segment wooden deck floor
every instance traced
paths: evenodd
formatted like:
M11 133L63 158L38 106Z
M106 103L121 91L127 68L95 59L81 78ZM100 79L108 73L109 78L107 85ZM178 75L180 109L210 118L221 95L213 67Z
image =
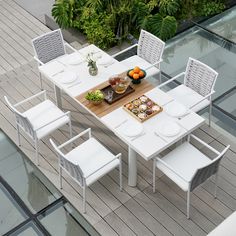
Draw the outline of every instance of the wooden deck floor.
M102 235L158 235L162 236L169 235L194 235L198 236L205 235L213 229L236 209L236 145L215 130L205 125L194 133L221 151L226 144L231 143L231 149L221 163L219 175L219 184L218 199L214 199L214 182L210 179L192 193L191 220L186 220L186 201L185 194L172 182L167 178L157 171L157 192L152 194L152 162L145 162L142 158L138 158L138 184L137 189L127 186L127 145L122 142L93 117L86 112L74 101L64 94L63 99L63 109L72 111L73 129L75 133L90 127L95 137L115 153L122 152L123 156L123 166L124 190L119 192L118 170L113 171L90 187L87 194L88 208L85 217ZM30 40L37 35L49 30L11 0L0 0L0 95L0 128L16 143L16 129L13 115L3 101L3 95L7 95L14 103L40 91L37 66L33 60ZM59 188L57 165L57 159L47 138L40 143L40 170ZM68 176L64 175L63 188L62 192L73 205L80 211L82 210L82 190ZM21 150L35 163L34 149L29 139L25 135L22 141ZM67 127L53 132L52 137L58 142L64 142L68 136ZM52 85L46 82L43 87L48 91L49 97L54 100Z

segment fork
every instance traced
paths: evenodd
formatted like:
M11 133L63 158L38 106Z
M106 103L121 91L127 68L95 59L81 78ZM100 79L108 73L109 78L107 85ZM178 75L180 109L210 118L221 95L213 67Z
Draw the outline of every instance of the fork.
M142 133L138 135L131 139L131 141L133 141L139 138L140 137L144 136L144 135L147 133L143 132Z
M168 141L157 133L158 132L154 132L155 135L165 142L168 143Z

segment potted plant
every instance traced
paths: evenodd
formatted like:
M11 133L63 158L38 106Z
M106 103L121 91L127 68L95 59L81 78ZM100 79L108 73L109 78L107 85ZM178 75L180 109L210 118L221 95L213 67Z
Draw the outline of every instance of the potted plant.
M88 92L85 97L85 98L93 104L95 105L99 105L104 99L104 95L100 90L96 90L94 91Z

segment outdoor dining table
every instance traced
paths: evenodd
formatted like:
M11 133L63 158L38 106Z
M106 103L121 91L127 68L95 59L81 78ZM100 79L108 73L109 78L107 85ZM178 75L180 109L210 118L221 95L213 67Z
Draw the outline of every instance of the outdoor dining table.
M88 91L96 89L101 89L108 85L108 79L115 74L125 73L129 68L116 60L94 45L89 45L75 53L63 56L40 67L39 69L43 76L44 76L54 84L56 96L57 105L61 107L61 90L67 94L113 132L118 137L128 145L128 184L135 187L137 183L137 154L148 161L202 125L206 120L194 112L189 110L186 115L180 118L169 115L166 111L166 107L171 104L179 104L174 99L165 92L159 89L149 82L148 79L144 79L140 85L133 85L135 92L129 94L113 104L103 103L97 106L90 103L84 98ZM163 111L140 124L140 122L123 109L123 105L132 100L144 94L154 102L163 107ZM98 74L94 76L89 75L86 59L86 55L91 52L99 58L103 57L110 58L110 60L106 60L107 64L103 63L99 64L99 59L97 60L98 68ZM162 136L157 129L167 122L173 122L177 124L179 128L179 132L172 136ZM135 137L127 136L123 130L130 126L137 127L142 129L139 135ZM68 83L62 75L65 75L71 71L78 76Z

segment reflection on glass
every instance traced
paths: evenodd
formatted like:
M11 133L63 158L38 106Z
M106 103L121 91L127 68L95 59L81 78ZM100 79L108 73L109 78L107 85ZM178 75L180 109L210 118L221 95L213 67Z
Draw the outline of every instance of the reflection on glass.
M14 201L2 185L0 183L0 235L2 235L14 227L23 222L26 218L26 217L19 207Z
M21 228L9 236L43 236L43 235L37 227L31 222L25 225Z
M0 174L8 183L11 187L30 209L32 213L36 213L59 198L61 195L42 173L35 168L24 156L21 152L16 152L18 151L13 143L0 131L0 146L2 149L0 156ZM1 158L6 149L6 153L8 153L7 157Z
M235 104L236 98L236 87L235 89L231 91L231 92L220 99L216 102L217 106L229 113L233 116L236 117L236 108Z
M69 204L68 203L63 205L57 206L53 209L44 213L44 214L39 217L39 219L42 224L47 230L50 234L60 236L85 236L90 235L97 236L99 235L86 221L79 213L75 211L73 207ZM78 222L82 223L79 226ZM80 226L82 225L84 226L82 227ZM57 223L60 222L60 224Z

